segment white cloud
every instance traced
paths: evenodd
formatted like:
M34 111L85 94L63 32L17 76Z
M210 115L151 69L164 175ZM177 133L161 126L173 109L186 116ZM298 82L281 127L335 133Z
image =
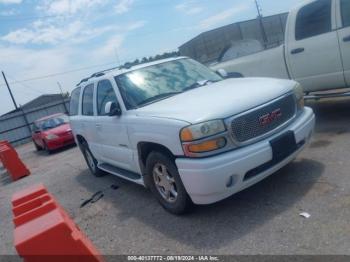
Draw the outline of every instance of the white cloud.
M103 5L108 2L105 0L48 0L50 1L45 1L42 5L38 6L38 9L44 11L49 14L56 15L70 15L75 14L81 11L89 10L89 9L98 5Z
M13 8L12 10L8 10L0 11L0 16L11 16L16 14L16 12Z
M80 21L76 21L66 26L58 27L54 25L47 25L40 21L36 21L31 29L25 28L20 29L13 31L6 35L1 38L2 40L13 43L18 44L25 44L29 43L38 44L56 44L60 42L82 34L84 33L83 29L83 25Z
M121 14L125 13L129 11L134 1L135 0L120 0L118 4L115 6L115 10L117 14Z
M141 21L136 21L129 24L122 28L124 28L123 30L127 32L130 31L135 30L139 28L142 28L147 22L143 20L139 20Z
M0 4L20 4L22 1L23 0L0 0Z
M175 9L181 12L182 12L187 15L192 15L200 13L202 10L203 12L203 7L195 5L195 3L193 2L185 2L180 4L179 4L175 6Z
M107 40L101 47L91 52L91 55L97 59L115 58L118 57L125 37L123 36L125 35L116 35Z
M249 9L249 5L247 4L242 4L231 8L212 16L205 19L200 22L199 27L201 29L208 29L218 25L219 24L229 19L230 18L231 19L236 15L240 14L240 13Z

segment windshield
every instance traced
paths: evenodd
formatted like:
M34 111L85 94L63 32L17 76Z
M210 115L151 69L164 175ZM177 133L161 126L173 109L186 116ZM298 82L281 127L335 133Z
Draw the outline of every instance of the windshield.
M61 116L57 116L41 121L38 123L37 124L41 130L47 130L52 129L65 124L68 123L69 123L69 119L67 115L59 115Z
M147 67L124 74L115 77L118 86L122 95L125 105L127 109L132 109L149 104L203 85L211 82L215 82L223 80L221 77L203 65L190 59L180 59Z

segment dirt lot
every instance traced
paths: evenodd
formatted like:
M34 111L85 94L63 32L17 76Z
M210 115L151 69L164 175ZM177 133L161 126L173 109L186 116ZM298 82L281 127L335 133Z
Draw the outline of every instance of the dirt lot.
M1 171L0 192L0 254L15 254L12 236L13 229L10 205L11 194L27 186L43 182L51 193L57 198L74 220L100 250L105 254L288 254L350 254L350 158L350 98L309 103L315 110L317 117L316 133L312 143L295 161L264 181L226 200L214 205L198 207L191 214L181 217L173 216L164 211L147 190L141 187L109 175L99 178L93 177L88 171L80 151L76 147L57 152L49 156L44 153L35 152L32 143L17 148L22 158L31 170L32 175L14 183L10 181L5 173ZM80 208L81 203L99 190L104 190L104 197L96 203ZM308 219L298 216L304 210L312 216ZM114 184L119 186L118 190L109 189Z

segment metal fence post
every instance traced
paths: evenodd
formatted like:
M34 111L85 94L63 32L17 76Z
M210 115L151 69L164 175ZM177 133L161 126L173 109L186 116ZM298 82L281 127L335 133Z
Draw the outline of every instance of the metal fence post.
M22 115L24 119L24 120L29 132L29 136L30 134L31 136L32 130L30 126L30 124L26 115L21 105L20 108L20 109L22 113Z

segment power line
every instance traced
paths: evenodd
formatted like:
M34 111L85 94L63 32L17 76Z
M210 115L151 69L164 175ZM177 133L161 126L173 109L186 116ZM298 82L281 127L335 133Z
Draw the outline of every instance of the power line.
M16 83L20 85L21 85L27 89L24 90L29 91L31 91L33 94L34 92L43 95L41 94L46 94L42 91L38 91L40 90L34 88L31 86L27 85L23 83ZM7 74L7 77L11 79L15 82L17 82L17 80L10 75ZM21 91L23 91L22 89Z
M118 64L116 62L112 62L110 63L102 64L85 67L80 68L72 70L56 73L54 73L46 75L30 78L16 81L14 81L9 84L15 84L32 81L37 80L39 80L49 78L56 76L63 75L76 72L82 71L93 68L97 67L110 65L114 64ZM2 84L1 86L3 86Z

